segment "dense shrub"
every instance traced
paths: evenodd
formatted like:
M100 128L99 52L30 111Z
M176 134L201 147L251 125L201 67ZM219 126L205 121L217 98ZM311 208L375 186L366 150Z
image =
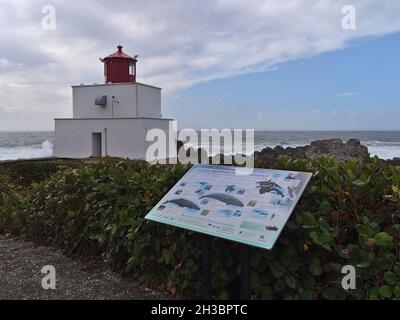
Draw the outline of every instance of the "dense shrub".
M47 179L53 174L61 169L65 167L71 167L75 168L81 165L80 161L76 160L26 160L24 161L14 161L6 163L2 163L0 167L0 175L3 179L7 178L11 182L20 184L21 185L29 185L35 182L39 182Z
M4 233L8 232L15 233L20 233L20 228L19 217L24 207L22 206L23 200L20 194L20 189L16 186L12 185L8 180L6 176L0 174L0 233Z
M311 161L280 158L274 166L280 169L308 171L313 172L314 176L273 251L254 249L252 256L252 282L254 298L273 299L283 298L290 299L357 299L400 298L399 232L400 202L400 169L386 164L377 158L340 163L331 158L322 158ZM67 253L89 256L103 256L117 271L134 273L144 283L162 283L172 291L197 296L201 287L199 234L194 233L144 220L145 215L189 168L184 166L151 166L144 162L126 162L106 161L100 163L57 172L49 179L36 184L26 196L21 196L18 202L1 203L0 220L13 214L12 232L19 232L28 238L40 243L64 248ZM213 239L213 283L216 298L237 297L239 275L238 244L220 239ZM357 289L347 292L341 288L341 270L343 265L354 265L357 271Z

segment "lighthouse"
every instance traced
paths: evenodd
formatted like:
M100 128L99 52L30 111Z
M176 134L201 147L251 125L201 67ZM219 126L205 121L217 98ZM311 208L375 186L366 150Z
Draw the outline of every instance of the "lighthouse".
M104 84L72 85L72 118L55 119L54 156L59 157L74 158L103 157L108 156L135 159L145 159L148 144L146 138L148 130L157 129L164 131L167 138L171 119L162 118L161 107L161 88L146 84L137 82L137 70L138 56L133 57L123 52L123 45L118 45L116 52L100 59L104 66Z
M136 65L138 56L132 57L126 54L122 51L123 47L122 45L118 45L118 51L104 58L104 59L100 58L100 61L104 63L104 71L105 83L117 83L136 82Z

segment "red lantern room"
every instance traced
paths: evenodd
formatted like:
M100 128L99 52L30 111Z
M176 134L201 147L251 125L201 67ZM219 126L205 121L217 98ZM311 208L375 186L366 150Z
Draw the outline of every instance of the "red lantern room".
M104 62L104 67L105 83L117 83L136 82L136 65L138 56L132 57L126 54L122 50L122 45L117 46L118 51L102 59L100 57L100 61Z

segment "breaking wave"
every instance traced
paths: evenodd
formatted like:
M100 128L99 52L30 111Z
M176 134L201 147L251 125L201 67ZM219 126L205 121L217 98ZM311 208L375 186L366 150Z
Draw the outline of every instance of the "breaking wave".
M4 147L0 147L0 161L5 160L31 159L36 158L42 158L51 157L53 154L53 145L50 141L46 140L39 144L32 145L26 146Z

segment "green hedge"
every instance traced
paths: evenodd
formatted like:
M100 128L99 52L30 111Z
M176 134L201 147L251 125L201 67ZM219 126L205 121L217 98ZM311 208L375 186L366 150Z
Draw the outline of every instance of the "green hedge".
M0 163L0 178L0 182L1 184L1 179L5 180L6 179L12 183L26 186L36 182L42 181L48 179L53 174L60 170L62 168L67 167L78 168L82 163L78 160L55 160L27 160L13 161L5 163Z
M282 157L273 167L280 169L308 171L315 173L311 181L273 251L254 249L252 256L252 282L254 299L365 299L400 298L399 236L400 232L400 168L391 166L376 158L340 163L331 158L322 158L314 160L294 160ZM201 256L200 243L198 234L144 220L145 215L188 169L185 165L152 166L144 162L127 162L105 161L97 164L83 165L78 168L65 168L23 192L9 189L9 184L0 188L0 230L20 234L39 243L63 248L67 253L86 256L103 257L114 269L124 273L130 273L146 284L163 285L172 292L189 296L198 296L201 289L200 260ZM215 298L237 298L239 285L238 244L220 239L213 239L213 282ZM347 292L341 288L342 270L343 265L354 265L357 271L357 289Z

